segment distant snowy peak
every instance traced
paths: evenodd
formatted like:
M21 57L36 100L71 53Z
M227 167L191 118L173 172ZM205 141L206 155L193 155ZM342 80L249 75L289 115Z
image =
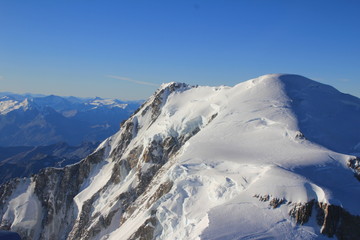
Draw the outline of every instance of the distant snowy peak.
M26 98L22 101L18 101L10 98L6 96L0 98L0 115L5 115L12 111L16 110L21 109L24 111L28 110L29 108L29 99Z
M106 99L98 98L98 97L85 103L85 105L89 105L93 106L93 109L100 108L98 107L116 108L125 109L128 105L128 104L116 99Z

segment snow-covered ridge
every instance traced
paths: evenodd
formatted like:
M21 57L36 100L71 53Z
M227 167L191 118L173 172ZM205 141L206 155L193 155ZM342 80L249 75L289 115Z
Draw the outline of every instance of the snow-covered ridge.
M180 83L165 84L135 113L123 123L120 131L102 143L95 152L80 163L61 169L49 169L32 178L26 190L24 185L12 183L1 187L0 203L1 227L9 230L20 229L25 237L36 239L36 223L42 222L40 237L56 239L324 239L334 236L340 236L350 239L360 238L360 226L358 201L360 197L360 184L357 178L359 170L358 146L360 141L360 99L339 92L331 87L297 75L273 74L249 80L232 87L213 87L201 86L193 87ZM16 210L14 193L31 193L34 185L33 191L43 206L41 218L26 216L26 202L18 211L34 224L25 226L9 217Z

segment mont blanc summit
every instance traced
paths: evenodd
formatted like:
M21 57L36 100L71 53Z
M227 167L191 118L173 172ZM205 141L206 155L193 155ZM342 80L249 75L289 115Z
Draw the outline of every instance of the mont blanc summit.
M0 207L1 229L19 233L23 239L327 239L335 236L339 239L360 239L360 209L358 203L360 199L360 99L340 92L333 88L298 75L280 74L271 74L252 79L231 87L190 86L182 83L166 83L152 96L121 126L121 130L100 144L96 151L78 163L61 168L47 168L30 178L16 179L0 186Z

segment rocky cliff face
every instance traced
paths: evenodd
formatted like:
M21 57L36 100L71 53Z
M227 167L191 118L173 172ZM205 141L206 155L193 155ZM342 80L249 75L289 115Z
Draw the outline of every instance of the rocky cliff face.
M291 108L293 103L287 92L290 85L279 77L271 75L248 81L232 88L191 87L185 84L173 83L164 85L126 121L122 123L122 130L102 143L97 150L79 163L62 168L47 168L30 178L16 179L0 186L0 229L16 231L25 239L239 239L264 238L287 239L314 239L319 236L343 239L360 239L360 226L357 200L360 195L360 184L354 176L358 175L358 157L333 152L307 139L315 139L321 143L323 137L317 138L308 130L305 138L295 112ZM313 81L300 78L305 84L316 85ZM354 145L360 139L354 137L350 144ZM349 114L360 115L356 109ZM342 149L351 149L346 145L342 145ZM307 110L302 105L301 114ZM303 94L303 103L307 95Z

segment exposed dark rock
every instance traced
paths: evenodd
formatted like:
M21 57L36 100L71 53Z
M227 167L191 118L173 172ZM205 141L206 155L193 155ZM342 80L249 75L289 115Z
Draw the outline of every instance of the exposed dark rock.
M134 189L130 189L129 191L122 193L117 197L117 201L119 201L123 207L124 209L128 209L132 202L135 201L136 197L135 191Z
M151 118L152 122L149 126L153 125L152 124L158 117L160 115L162 106L164 105L169 94L177 90L183 89L187 89L189 88L188 84L175 82L162 89L161 89L157 92L152 100L151 104L149 106L151 109ZM145 114L148 110L148 108L145 108L142 114Z
M79 219L77 221L73 229L70 233L68 237L70 239L84 239L87 234L88 237L88 233L86 228L89 224L89 221L91 216L92 210L91 212L92 206L92 204L96 198L97 197L98 197L96 193L92 198L87 200L83 203Z
M166 156L164 156L162 142L156 141L157 140L153 140L148 148L146 148L142 157L143 157L143 161L147 163L162 164L166 161Z
M271 206L274 208L276 208L280 206L281 205L286 203L286 200L282 198L281 199L277 198L272 198L272 199L269 204Z
M127 175L131 169L129 164L127 160L122 159L120 162L115 163L113 168L111 177L109 181L115 184L119 184L121 180L123 180Z
M161 165L157 164L155 164L149 168L148 169L146 172L142 172L141 169L138 173L139 183L136 189L137 195L139 196L143 193L150 183L152 179L160 168L161 168Z
M336 232L336 234L337 238L341 240L345 240L360 239L360 216L356 216L352 215L348 212L343 209L342 209L341 213L340 224Z
M304 224L309 221L313 211L315 208L316 214L316 218L317 222L321 229L320 230L321 233L330 237L336 237L341 240L347 240L360 239L360 216L355 216L346 211L342 207L325 203L317 202L314 200L309 201L311 202L306 203L302 203L292 204L294 207L290 210L289 215L293 217L297 224Z
M21 179L16 178L9 181L4 184L0 185L0 206L2 207L6 204L7 200L11 195L18 185L20 183ZM0 212L1 216L3 215L2 208L1 209L0 207ZM6 228L5 230L7 230ZM1 225L2 227L2 224Z
M312 213L312 209L314 205L315 200L311 200L310 202L304 203L297 203L293 204L293 208L289 211L289 215L294 218L296 223L299 224L303 224L309 221L310 218Z
M319 203L317 208L318 212L317 217L317 221L320 226L322 226L321 232L326 235L330 237L333 237L340 223L339 221L342 213L342 208L338 206L331 205L324 203Z
M265 196L261 196L260 195L259 200L264 202L266 201L269 201L270 197L269 195L263 195Z
M107 190L110 185L114 184L118 184L116 176L116 173L113 172L113 174L109 181L97 192L89 199L84 202L81 210L80 217L76 222L71 232L68 237L68 239L81 239L85 240L95 236L103 229L109 226L115 214L118 212L128 208L128 207L137 197L136 193L134 189L129 189L129 191L120 194L116 199L109 212L106 216L102 216L99 212L94 213L93 205L96 200ZM119 164L119 172L124 172L123 168L127 168L126 161L121 160Z
M339 206L332 205L324 203L319 203L317 209L318 214L317 215L317 220L318 224L322 226L321 233L331 237L335 235L338 239L345 240L356 239L360 239L360 216L356 216L352 215L348 212Z
M217 117L218 113L216 113L212 115L208 121L208 125L210 123Z
M128 155L127 162L128 160L131 169L135 167L139 160L141 156L140 156L142 153L143 149L143 145L139 145L141 146L138 146L132 149Z
M134 133L136 133L135 129L134 131L134 126L135 128L138 126L135 126L131 118L124 123L122 130L123 128L123 130L120 137L119 143L115 149L113 151L111 155L111 157L121 156L124 151L134 137Z
M276 208L287 202L287 200L283 198L279 199L280 198L275 198L267 194L262 196L263 195L256 194L252 197L254 197L259 199L259 201L264 202L270 201L269 204L272 208Z
M187 134L183 135L179 137L179 142L184 143L190 139L191 137L195 135L201 130L200 127L196 127L193 131Z
M347 163L348 167L351 167L349 168L353 169L355 177L360 181L360 158L358 157L354 157L350 159L349 159Z
M306 139L303 133L299 131L298 131L295 136L295 139L304 140Z
M152 216L145 221L143 225L139 227L137 231L128 239L130 240L152 240L154 237L154 231L158 222L157 218L154 216Z
M181 145L180 144L177 139L171 136L170 136L166 138L165 138L163 142L163 146L169 157L171 156L178 151Z
M265 202L270 200L270 195L266 194L267 195L262 196L258 194L257 194L253 196L259 199L259 201Z
M349 240L352 239L360 239L360 216L356 216L352 215L341 207L325 203L317 202L314 199L306 203L294 203L288 202L287 206L291 207L289 214L294 220L298 224L302 225L308 222L315 208L316 214L316 219L318 224L321 229L320 231L321 233L330 237L336 236L339 239ZM270 201L269 205L274 208L276 208L283 204L287 203L286 199L275 198L267 194L262 196L258 194L255 194L254 197L258 198L260 201L265 202Z
M170 191L173 185L173 182L171 181L167 181L159 186L159 187L156 191L149 199L147 203L147 207L149 207L155 202Z

